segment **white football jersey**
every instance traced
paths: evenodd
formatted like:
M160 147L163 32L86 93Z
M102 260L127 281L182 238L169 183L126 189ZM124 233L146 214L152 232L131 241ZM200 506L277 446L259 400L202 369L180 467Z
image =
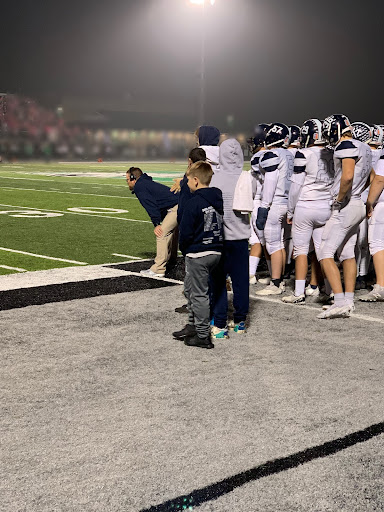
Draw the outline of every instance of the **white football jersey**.
M291 147L293 148L287 148L287 150L291 153L294 158L295 158L296 152L300 149L296 147Z
M250 163L251 163L251 173L253 178L256 183L256 192L254 198L254 203L258 202L257 203L257 207L258 206L261 198L264 176L260 170L259 163L261 157L265 150L260 150L252 156Z
M305 173L304 182L301 189L299 197L299 201L326 201L330 202L332 200L331 191L335 176L333 158L333 152L324 147L318 146L313 146L308 148L304 148L297 151L294 163L294 171L290 181L297 183L302 183L302 174Z
M339 192L342 172L342 160L345 158L353 158L355 161L354 175L351 189L346 198L349 202L350 199L360 199L370 172L372 167L372 155L370 147L367 144L354 139L346 139L338 143L335 148L334 155L335 178L333 186L331 190L332 197L336 198Z
M259 167L264 176L264 181L261 198L261 207L270 207L272 203L286 205L288 201L288 196L290 185L290 179L293 172L294 162L294 158L289 150L282 148L274 148L265 150L259 161Z
M372 160L372 167L375 171L379 158L380 159L381 154L382 150L378 148L372 148L371 146ZM368 196L370 187L369 186L362 192L361 197L365 204L366 203Z
M384 152L379 159L374 170L377 175L382 176L384 177ZM378 202L384 202L384 189L377 201Z

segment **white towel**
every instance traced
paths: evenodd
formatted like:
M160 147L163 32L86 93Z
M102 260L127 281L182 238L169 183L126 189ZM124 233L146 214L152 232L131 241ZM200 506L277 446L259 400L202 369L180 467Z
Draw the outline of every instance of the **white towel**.
M251 173L247 171L242 171L240 175L236 184L234 195L233 206L233 210L240 211L241 213L245 213L252 212L254 207L253 201L252 178Z

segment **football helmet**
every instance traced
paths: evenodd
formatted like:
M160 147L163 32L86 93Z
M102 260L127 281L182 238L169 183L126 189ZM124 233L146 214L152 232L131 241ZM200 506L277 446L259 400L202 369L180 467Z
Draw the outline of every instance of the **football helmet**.
M372 130L370 126L363 122L355 122L351 124L352 128L352 132L353 138L360 141L365 143L369 143L371 141L372 135Z
M267 148L274 147L278 147L287 146L289 142L290 135L290 131L287 125L280 123L271 123L268 128L265 139L264 143Z
M248 147L251 152L251 153L255 153L260 146L261 148L264 144L266 132L269 126L269 125L265 123L262 123L258 125L257 124L254 130L254 136L247 139L247 141Z
M322 122L318 119L310 119L305 121L302 126L300 131L301 135L301 139L303 147L306 147L314 145L323 145L325 142L323 136L322 126Z
M343 135L348 132L352 133L353 129L349 120L348 117L342 114L337 114L327 117L323 122L323 135L327 142L332 146L336 146L342 136Z
M372 132L372 136L370 141L369 144L371 144L375 146L380 147L383 145L384 135L384 126L382 125L373 125L371 128Z
M300 148L301 144L301 140L300 127L296 125L291 125L287 128L289 128L290 132L289 146Z

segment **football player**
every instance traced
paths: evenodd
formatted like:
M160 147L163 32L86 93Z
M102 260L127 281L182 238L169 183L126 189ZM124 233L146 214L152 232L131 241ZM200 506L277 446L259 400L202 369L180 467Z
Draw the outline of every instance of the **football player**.
M360 195L365 188L370 176L372 158L370 149L368 145L353 138L352 132L353 128L348 118L341 114L335 114L325 119L323 123L323 135L330 145L335 147L334 156L335 177L331 192L333 198L332 213L324 228L319 253L319 258L323 271L331 286L334 296L334 304L320 314L317 318L349 317L354 308L354 294L357 271L355 256L355 249L358 227L365 215L365 207ZM345 294L343 290L340 273L334 259L336 252L343 267Z
M251 235L249 239L250 248L249 264L250 284L256 284L256 274L258 265L262 256L262 246L255 229L255 225L258 209L260 205L261 192L263 183L263 176L259 168L259 161L262 154L265 149L264 145L265 137L268 126L267 124L260 124L256 126L254 133L254 137L248 140L248 145L250 150L253 154L251 158L251 173L256 183L256 191L253 203L254 207L251 217Z
M331 214L331 189L334 178L333 155L325 146L325 141L322 135L322 125L319 119L310 119L305 122L301 129L301 136L303 148L297 151L294 163L294 171L292 177L288 200L287 222L294 225L292 231L295 265L295 287L294 294L283 298L283 302L301 304L305 302L305 283L308 267L308 255L312 238L317 256L319 251L324 226Z
M369 243L369 248L372 255L376 276L376 283L373 287L373 290L359 299L362 301L369 302L384 301L384 191L384 155L382 155L377 164L375 171L375 176L371 184L366 206L367 215L369 219L368 237Z
M263 174L264 180L261 196L261 201L256 220L256 228L263 232L266 248L271 258L271 283L265 288L255 293L259 295L272 295L281 294L284 290L284 284L282 278L285 266L286 256L283 237L283 223L286 217L290 179L293 169L294 160L292 154L285 148L288 144L290 135L288 127L281 123L272 123L266 133L265 144L266 149L259 161L260 170Z

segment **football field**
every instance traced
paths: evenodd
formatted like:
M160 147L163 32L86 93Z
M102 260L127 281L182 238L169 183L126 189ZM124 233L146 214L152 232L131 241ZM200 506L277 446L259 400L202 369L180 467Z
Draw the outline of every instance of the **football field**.
M23 162L11 164L0 164L0 219L2 236L0 246L0 274L95 264L112 263L153 257L155 250L155 240L152 223L135 196L130 192L125 180L125 171L132 165L141 167L158 181L170 185L174 177L182 176L185 171L185 163L28 163Z

